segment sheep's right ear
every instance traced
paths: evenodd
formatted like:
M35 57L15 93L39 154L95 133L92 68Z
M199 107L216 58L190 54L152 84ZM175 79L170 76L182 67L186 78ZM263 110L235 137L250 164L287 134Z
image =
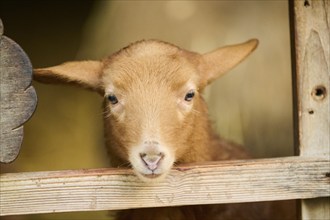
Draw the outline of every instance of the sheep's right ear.
M51 67L44 68L34 69L33 78L37 81L45 83L65 83L77 85L86 88L94 90L100 92L102 91L101 84L101 76L103 68L103 63L100 61L72 61L74 62L69 62L59 65Z

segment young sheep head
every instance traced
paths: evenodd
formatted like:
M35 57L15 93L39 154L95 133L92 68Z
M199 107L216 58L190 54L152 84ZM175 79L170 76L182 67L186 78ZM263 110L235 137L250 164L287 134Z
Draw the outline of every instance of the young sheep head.
M138 176L145 181L158 179L168 173L175 162L182 161L194 162L193 157L190 161L186 158L193 151L194 145L207 144L205 140L209 139L207 132L207 116L206 107L200 94L205 86L238 64L256 48L258 40L251 40L241 44L223 47L211 52L204 54L193 53L164 42L152 40L135 42L101 61L78 61L65 63L54 67L34 69L34 77L37 81L52 83L70 83L96 91L104 96L105 120L105 131L106 143L113 165L118 165L129 162Z

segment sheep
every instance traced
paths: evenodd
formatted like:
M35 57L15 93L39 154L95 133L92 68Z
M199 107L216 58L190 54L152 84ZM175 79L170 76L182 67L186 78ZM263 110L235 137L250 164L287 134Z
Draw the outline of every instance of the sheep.
M104 119L105 143L112 167L117 167L129 163L138 177L143 181L155 183L165 178L167 174L175 164L249 158L250 156L244 148L220 138L213 130L208 116L207 106L202 96L205 87L244 60L258 46L258 40L253 39L244 43L222 47L208 53L201 54L182 49L172 44L156 40L144 40L133 43L101 61L74 61L51 67L34 69L34 79L41 82L50 83L67 83L93 90L104 96L103 108L106 113ZM279 219L277 215L269 213L273 204L265 203L249 203L243 204L191 206L126 210L118 212L116 216L118 220L159 219L179 220L184 219Z

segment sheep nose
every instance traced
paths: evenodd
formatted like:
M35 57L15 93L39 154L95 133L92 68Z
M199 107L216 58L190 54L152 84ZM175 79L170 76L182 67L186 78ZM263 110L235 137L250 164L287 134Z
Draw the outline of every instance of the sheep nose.
M161 160L163 159L164 155L163 153L153 154L140 153L140 156L142 160L148 168L148 169L152 171L156 170Z

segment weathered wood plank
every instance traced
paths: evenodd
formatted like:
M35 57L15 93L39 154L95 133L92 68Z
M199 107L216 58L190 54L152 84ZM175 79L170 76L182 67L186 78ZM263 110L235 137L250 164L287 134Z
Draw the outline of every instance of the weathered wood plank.
M0 39L3 34L4 29L3 26L2 20L0 18Z
M296 75L293 80L296 84L297 125L296 129L297 135L297 145L300 156L309 157L321 157L330 158L330 100L329 96L330 82L330 1L324 0L307 0L305 1L295 0L293 6L295 31L295 51ZM302 219L330 219L330 198L321 199L303 200L301 204L302 215Z
M18 44L6 37L2 35L3 31L3 26L0 19L0 101L0 162L7 163L12 162L18 155L23 138L23 125L31 116L35 109L37 101L37 97L34 89L31 85L32 79L32 67L28 57Z
M330 160L315 158L289 157L285 158L232 161L217 162L199 165L195 164L174 168L167 178L156 184L147 185L140 181L129 169L102 169L42 172L22 173L2 174L0 180L1 193L0 202L0 215L5 215L75 211L111 210L146 207L152 207L203 204L227 203L311 198L330 196Z

